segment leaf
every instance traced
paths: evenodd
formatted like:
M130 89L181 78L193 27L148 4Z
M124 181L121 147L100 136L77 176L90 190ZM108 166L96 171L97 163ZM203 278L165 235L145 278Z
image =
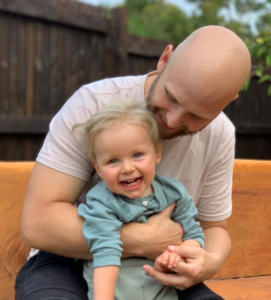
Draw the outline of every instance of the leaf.
M254 71L254 74L258 77L262 77L263 73L262 75L262 70L258 69Z
M256 53L257 57L260 57L264 52L266 50L262 47L263 48L259 48L257 51L257 55Z
M257 43L262 45L264 42L265 41L261 38L260 37L256 38L256 41Z
M258 80L258 84L260 84L267 81L271 79L271 76L269 75L264 75Z
M271 54L270 54L266 56L266 64L269 68L271 65Z
M243 85L241 89L243 91L247 91L249 87L250 83L250 78L248 78Z

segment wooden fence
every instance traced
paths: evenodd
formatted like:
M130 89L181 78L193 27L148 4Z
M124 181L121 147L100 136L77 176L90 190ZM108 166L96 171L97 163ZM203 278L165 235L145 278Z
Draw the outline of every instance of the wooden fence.
M268 83L258 84L258 78L254 77L252 80L248 92L241 92L238 99L230 104L224 111L235 125L236 129L236 157L238 158L271 159L271 96L267 96Z
M71 0L0 0L0 160L34 160L48 131L50 120L68 98L82 85L94 81L107 77L143 74L156 69L156 65L160 55L166 46L167 42L148 39L129 35L126 28L127 22L127 13L125 9L114 9L110 11ZM254 80L249 92L240 94L240 99L229 106L225 111L237 127L237 157L266 159L271 158L271 119L269 115L271 111L270 98L266 96L266 85L258 86Z

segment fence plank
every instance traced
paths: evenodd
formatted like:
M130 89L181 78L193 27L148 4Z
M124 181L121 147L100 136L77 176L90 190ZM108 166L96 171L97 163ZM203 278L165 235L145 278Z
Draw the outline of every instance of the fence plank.
M27 70L26 75L27 79L26 100L26 112L27 116L32 116L33 114L33 100L34 86L33 88L34 82L34 59L35 55L34 44L34 31L33 24L29 23L28 22L27 31Z
M94 7L91 10L89 5L71 0L45 0L7 0L0 0L0 10L8 12L49 21L57 22L58 23L93 30L98 32L102 32L107 33L109 30L109 23L106 17L106 9Z
M160 56L165 49L166 47L169 43L168 42L152 39L137 36L133 35L129 35L128 45L128 49L127 50L129 54L132 54L145 57L160 57Z
M0 133L9 134L44 134L48 132L49 128L49 124L51 120L51 117L0 117Z
M10 98L9 91L9 43L8 20L9 21L8 17L0 12L0 47L1 51L0 64L0 114L3 114L8 115L10 112L10 106L9 102Z

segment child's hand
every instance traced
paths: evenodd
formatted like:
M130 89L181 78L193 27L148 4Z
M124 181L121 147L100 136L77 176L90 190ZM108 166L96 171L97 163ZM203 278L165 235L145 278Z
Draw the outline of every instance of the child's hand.
M161 255L156 258L155 263L155 269L160 272L170 272L174 271L174 269L180 261L184 261L178 254L174 253L172 253L166 250Z

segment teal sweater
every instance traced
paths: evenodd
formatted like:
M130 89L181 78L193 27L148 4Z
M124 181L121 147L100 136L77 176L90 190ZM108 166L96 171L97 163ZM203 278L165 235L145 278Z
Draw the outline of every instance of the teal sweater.
M87 204L80 204L78 211L79 215L85 219L83 229L83 233L90 247L93 258L93 267L98 267L110 265L115 265L120 266L122 251L122 243L120 239L120 229L123 224L131 222L146 223L148 218L154 214L162 211L176 201L176 206L171 215L171 219L180 224L184 231L183 240L192 239L197 241L204 247L204 236L199 223L195 221L197 214L197 210L191 197L181 183L171 178L156 174L155 178L152 184L154 193L146 197L142 198L131 199L121 195L114 194L108 189L103 181L99 183L87 193Z

